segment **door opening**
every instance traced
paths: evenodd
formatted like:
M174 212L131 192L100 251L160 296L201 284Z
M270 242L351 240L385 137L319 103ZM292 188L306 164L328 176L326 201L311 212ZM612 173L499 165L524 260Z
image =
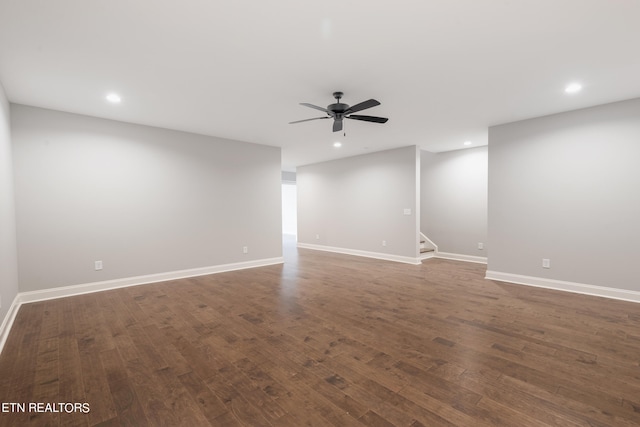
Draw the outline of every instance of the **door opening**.
M297 236L297 196L296 192L297 190L295 182L283 182L282 187L282 231L283 235L288 235Z

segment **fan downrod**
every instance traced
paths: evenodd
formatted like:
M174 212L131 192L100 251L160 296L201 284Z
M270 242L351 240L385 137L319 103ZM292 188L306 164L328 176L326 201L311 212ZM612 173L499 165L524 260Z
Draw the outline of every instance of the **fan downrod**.
M340 99L343 97L344 93L339 91L333 93L334 98L336 99L338 103L340 103Z

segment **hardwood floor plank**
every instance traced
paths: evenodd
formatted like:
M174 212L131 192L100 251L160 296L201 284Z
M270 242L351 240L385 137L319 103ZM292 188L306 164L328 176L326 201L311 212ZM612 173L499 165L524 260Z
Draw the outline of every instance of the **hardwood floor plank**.
M263 414L260 408L256 408L250 401L241 394L231 385L224 381L208 382L209 387L214 389L219 398L224 402L227 407L228 411L239 424L249 426L253 425L270 426L274 425L268 417Z
M59 359L58 348L58 338L52 334L57 334L57 331L47 335L51 338L43 338L39 341L38 346L36 364L36 372L34 380L33 398L32 402L55 402L59 392L59 371L58 363ZM37 425L55 425L60 423L60 414L57 412L39 412L30 414L30 424ZM50 312L45 308L45 319Z
M126 369L128 378L129 378L138 398L146 419L148 420L150 425L179 425L180 420L179 416L175 412L171 410L166 393L157 373L148 367L146 363L139 359L126 361Z
M357 410L344 394L337 396L327 396L321 386L326 383L307 373L302 373L291 375L285 372L283 377L278 377L282 372L278 363L267 362L261 365L275 378L286 384L287 392L285 396L278 396L277 403L290 414L294 419L298 421L298 425L317 426L333 425L338 426L362 426L356 420L350 410ZM313 418L309 414L315 414Z
M558 405L552 400L546 400L528 394L515 387L506 387L504 383L500 383L491 376L484 375L480 373L475 373L467 370L460 378L460 382L470 389L480 394L485 398L501 402L511 408L521 413L531 414L539 422L545 425L562 426L576 426L581 425L578 420L567 419L561 415L562 407ZM501 375L496 372L496 376Z
M166 361L173 372L178 376L193 371L191 366L174 346L166 343L166 335L159 328L154 325L148 325L143 328L144 332L151 343L154 343L154 347L161 359Z
M88 415L90 424L96 424L113 418L117 416L111 393L105 372L101 362L99 352L85 349L80 349L80 364L86 397L86 401L90 404L91 410Z
M368 411L359 418L366 425L372 427L394 427L394 425L376 413L372 411Z
M484 280L486 266L432 258L417 266L287 247L285 264L151 284L22 305L0 359L0 402L89 402L90 414L0 413L0 425L77 425L372 426L612 426L640 425L640 310L637 304Z
M119 425L132 427L149 424L149 421L145 414L136 392L131 382L127 378L108 383L109 385L117 414Z
M204 426L208 425L208 421L199 409L199 405L192 399L188 391L177 377L175 372L170 368L165 368L157 371L156 375L159 381L163 386L163 399L165 404L170 407L173 412L181 414L178 419L180 425L191 426Z
M194 401L198 403L200 410L207 419L212 425L217 418L228 412L228 410L224 403L208 388L204 381L193 372L188 372L179 376L178 378L186 389L191 395Z
M169 363L163 358L155 343L152 342L142 325L134 324L129 326L126 330L127 333L134 344L139 356L150 369L155 371L167 368L169 367Z
M491 427L491 424L479 419L470 416L454 407L450 402L445 402L434 398L409 385L397 393L427 411L426 415L421 409L417 418L425 420L419 421L417 425L422 424L429 426L451 425L460 426Z

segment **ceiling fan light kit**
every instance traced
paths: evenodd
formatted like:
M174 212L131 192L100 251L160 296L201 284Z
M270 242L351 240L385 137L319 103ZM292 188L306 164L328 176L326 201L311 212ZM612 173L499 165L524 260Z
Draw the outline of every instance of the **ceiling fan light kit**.
M377 123L386 123L388 118L372 116L358 115L352 114L381 104L377 100L371 99L352 106L339 102L344 94L338 91L333 93L336 103L330 104L325 108L307 103L299 103L301 105L325 112L328 116L300 120L291 122L289 124L299 123L308 121L333 118L333 132L337 132L343 130L343 118Z

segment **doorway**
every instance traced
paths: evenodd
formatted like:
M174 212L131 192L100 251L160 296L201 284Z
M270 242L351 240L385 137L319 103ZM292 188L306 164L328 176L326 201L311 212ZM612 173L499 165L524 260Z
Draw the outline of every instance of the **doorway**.
M282 231L283 235L297 237L297 190L295 182L282 182Z

